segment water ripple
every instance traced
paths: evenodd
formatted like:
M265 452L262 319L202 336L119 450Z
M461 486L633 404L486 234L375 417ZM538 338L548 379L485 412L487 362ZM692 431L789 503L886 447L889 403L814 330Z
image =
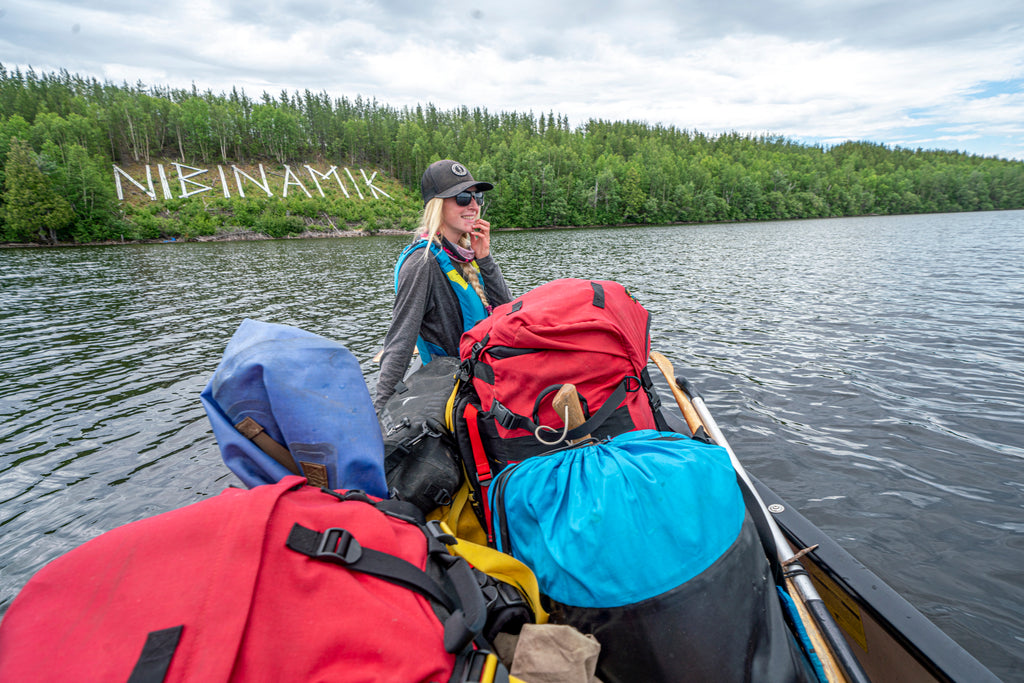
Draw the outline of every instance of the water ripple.
M1010 679L1024 634L1024 533L1020 465L1024 447L1024 212L627 229L498 232L492 245L515 293L559 277L594 277L622 281L652 313L652 342L700 389L745 465L997 672ZM233 332L244 317L294 325L343 342L359 361L371 389L378 369L371 361L390 323L393 263L406 238L0 250L0 527L5 537L0 566L0 611L41 564L109 528L213 495L236 481L223 466L198 397Z

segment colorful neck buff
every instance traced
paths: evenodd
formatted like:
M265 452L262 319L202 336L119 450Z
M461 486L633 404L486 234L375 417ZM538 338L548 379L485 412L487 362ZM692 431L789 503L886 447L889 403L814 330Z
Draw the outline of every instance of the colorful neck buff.
M467 263L475 260L475 254L473 250L450 242L447 238L442 237L442 246L446 253L453 259L461 263Z

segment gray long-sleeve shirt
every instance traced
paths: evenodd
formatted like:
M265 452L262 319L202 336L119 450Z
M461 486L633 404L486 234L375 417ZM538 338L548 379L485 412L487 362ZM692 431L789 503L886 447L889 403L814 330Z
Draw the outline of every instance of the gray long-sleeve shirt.
M418 250L407 258L400 270L391 326L385 338L374 405L378 412L394 391L395 385L403 379L409 365L418 336L443 349L447 355L459 356L459 341L463 331L463 319L458 298L442 269L432 254L427 259ZM494 307L510 301L512 297L500 269L490 255L477 260L488 301Z

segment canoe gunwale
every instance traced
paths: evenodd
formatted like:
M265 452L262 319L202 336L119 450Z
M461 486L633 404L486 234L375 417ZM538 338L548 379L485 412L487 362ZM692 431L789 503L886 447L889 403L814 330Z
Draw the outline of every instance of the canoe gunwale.
M772 507L772 514L785 535L796 548L804 548L817 544L819 548L801 561L812 563L842 590L884 630L886 634L911 656L938 681L954 683L1000 683L997 677L891 587L857 560L837 543L755 477L749 476L765 503Z

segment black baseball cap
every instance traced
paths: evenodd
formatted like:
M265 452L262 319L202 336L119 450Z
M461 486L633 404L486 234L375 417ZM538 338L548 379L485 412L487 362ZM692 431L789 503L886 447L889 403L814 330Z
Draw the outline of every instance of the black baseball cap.
M441 160L433 163L426 169L421 178L421 193L425 204L435 197L445 198L452 197L469 188L475 186L481 191L494 189L491 183L476 181L465 166L453 160Z

